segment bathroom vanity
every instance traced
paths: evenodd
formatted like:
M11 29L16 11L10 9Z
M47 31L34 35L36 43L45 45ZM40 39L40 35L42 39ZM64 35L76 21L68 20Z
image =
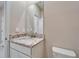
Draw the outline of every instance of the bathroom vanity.
M26 1L25 4L21 5L22 4L18 2L16 3L14 2L10 2L11 5L9 6L15 6L13 7L12 7L13 9L13 10L10 16L11 20L10 21L10 25L9 38L10 46L9 44L10 48L9 46L10 50L10 54L9 54L11 58L43 58L44 56L44 39L43 35L44 37L43 32L43 2L39 1L37 2L28 2L28 5ZM17 6L19 9L20 10L19 12L17 8L14 7ZM14 16L12 15L16 15L16 17ZM17 4L17 3L18 3L18 7ZM15 12L16 10L16 14Z
M11 39L10 42L10 57L13 58L43 58L44 56L44 42L43 38L35 38L37 37L33 38L28 36L23 36L25 37L20 37Z

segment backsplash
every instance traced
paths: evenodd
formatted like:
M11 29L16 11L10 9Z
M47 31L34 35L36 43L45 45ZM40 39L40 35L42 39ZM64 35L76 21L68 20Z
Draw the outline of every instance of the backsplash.
M22 37L27 36L34 37L43 38L43 34L33 33L29 34L31 33L12 33L14 34L10 34L9 37L10 39Z

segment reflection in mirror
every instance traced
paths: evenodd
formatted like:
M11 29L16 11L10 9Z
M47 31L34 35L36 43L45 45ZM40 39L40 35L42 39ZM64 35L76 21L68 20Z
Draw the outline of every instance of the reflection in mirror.
M42 38L43 34L43 2L39 1L35 2L37 1L33 2L9 2L10 4L10 20L11 18L10 23L10 33L11 35L15 34L15 35L19 33L20 34L25 33L29 35L36 36L41 36Z
M28 16L26 18L26 22L27 28L26 26L26 31L29 35L29 33L37 36L40 35L40 36L43 35L43 2L38 2L34 4L32 4L29 6L28 6L27 10L27 14Z

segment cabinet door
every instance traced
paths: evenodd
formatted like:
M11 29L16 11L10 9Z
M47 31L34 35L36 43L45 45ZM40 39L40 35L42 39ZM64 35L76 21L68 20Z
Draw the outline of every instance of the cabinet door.
M15 49L27 55L31 56L31 48L25 47L24 46L13 43L10 43L10 47Z
M10 57L13 58L31 58L27 56L11 48L10 49Z

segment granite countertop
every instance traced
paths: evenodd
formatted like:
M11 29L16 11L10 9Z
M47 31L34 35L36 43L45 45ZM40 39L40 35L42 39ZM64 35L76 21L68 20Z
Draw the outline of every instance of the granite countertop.
M31 48L39 43L45 39L41 38L38 38L34 37L36 38L32 37L34 38L27 36L24 37L14 38L9 41L12 43L13 43L21 45L26 47L30 47Z

